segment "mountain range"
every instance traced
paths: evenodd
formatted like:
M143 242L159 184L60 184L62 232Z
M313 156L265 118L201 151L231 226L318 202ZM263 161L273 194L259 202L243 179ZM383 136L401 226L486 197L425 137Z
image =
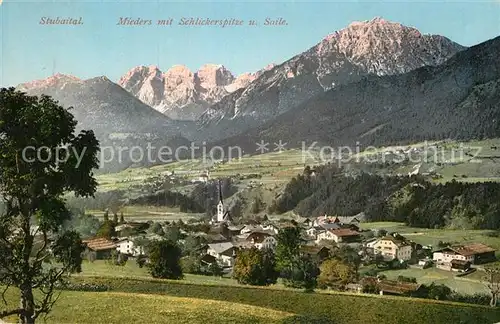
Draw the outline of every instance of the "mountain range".
M458 53L449 60L438 66L425 66L405 74L382 76L368 76L358 82L339 86L313 98L263 125L231 138L220 141L218 145L238 145L248 152L255 152L255 143L262 141L272 143L282 140L290 147L309 147L313 142L334 147L345 145L375 146L408 143L419 141L450 138L457 139L480 139L500 136L500 59L497 54L500 50L500 36Z
M262 70L255 73L245 73L236 77L222 65L212 64L206 64L194 73L185 66L179 65L174 66L164 73L155 66L140 66L132 69L119 79L118 84L142 101L164 114L174 119L185 120L197 120L207 108L221 100L225 96L239 89L246 87L261 74L275 65L271 64Z
M272 64L256 72L236 76L221 64L206 64L194 73L182 65L175 65L163 73L157 66L141 66L133 68L118 80L117 84L104 77L81 80L75 77L58 74L44 80L30 82L17 86L31 94L49 94L66 106L71 106L82 128L91 128L104 137L114 133L138 134L145 133L166 141L175 138L177 142L204 141L222 145L239 145L255 153L255 143L262 139L269 142L281 140L297 147L301 141L316 141L329 144L340 144L361 141L366 144L384 145L388 143L449 136L465 138L498 135L496 104L498 97L498 62L493 52L498 50L497 39L469 48L460 45L440 35L422 35L417 29L379 18L368 21L356 22L327 36L314 46L278 65Z

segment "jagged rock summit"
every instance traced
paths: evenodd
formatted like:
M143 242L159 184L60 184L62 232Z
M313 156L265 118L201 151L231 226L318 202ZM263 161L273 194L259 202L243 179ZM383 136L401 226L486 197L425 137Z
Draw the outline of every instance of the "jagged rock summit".
M225 96L237 90L245 87L258 77L260 71L256 73L244 73L236 78L225 66L218 64L205 64L198 71L193 72L184 65L174 65L164 73L156 66L142 66L134 67L118 80L118 84L131 93L140 100L168 116L175 119L195 120L210 106L216 103Z

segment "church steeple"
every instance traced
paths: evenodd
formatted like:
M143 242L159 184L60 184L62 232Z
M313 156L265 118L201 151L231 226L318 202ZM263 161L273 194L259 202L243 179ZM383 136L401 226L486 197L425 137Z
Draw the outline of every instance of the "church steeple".
M222 187L220 179L218 180L219 194L219 202L222 203L223 203Z

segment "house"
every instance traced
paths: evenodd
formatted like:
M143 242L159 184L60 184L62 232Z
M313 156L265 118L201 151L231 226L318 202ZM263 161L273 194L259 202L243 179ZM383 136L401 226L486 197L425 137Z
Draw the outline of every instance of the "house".
M341 243L352 242L356 241L360 239L360 233L356 231L349 229L331 229L317 235L316 243L317 242L318 243L323 240L327 240L336 242L337 243Z
M252 232L260 231L264 231L264 229L259 225L246 225L241 229L240 233L243 234L248 234Z
M412 247L411 243L402 237L396 237L389 235L378 240L373 244L374 254L381 254L385 259L392 260L396 259L406 261L410 260L412 256Z
M305 218L305 219L301 221L301 224L305 226L305 227L309 227L313 226L313 220L308 218Z
M232 242L223 242L219 243L213 243L207 245L207 254L212 256L216 258L219 263L223 266L232 267L234 263L234 258L236 253L236 249Z
M367 285L374 286L378 290L380 295L394 295L413 296L418 294L423 285L414 283L402 282L394 280L381 279L377 277L364 277L361 281L362 285Z
M276 225L269 223L270 224L261 225L262 229L265 231L269 232L273 232L274 234L278 234L279 230L279 229Z
M250 243L250 244L258 249L262 249L266 248L270 249L274 249L277 243L276 239L269 233L267 232L252 232L247 236L246 241Z
M319 226L315 226L308 228L305 232L309 237L313 237L315 240L317 237L317 235L325 231L325 230L323 227Z
M85 245L86 253L92 255L94 259L99 260L109 259L113 251L116 251L116 244L112 241L105 238L96 238L88 240L84 240L81 242Z
M229 230L231 236L236 236L241 234L241 230L246 226L243 225L236 225L232 226L228 226L228 230Z
M132 256L144 255L144 251L142 247L135 246L134 242L131 239L127 238L122 238L115 242L116 246L116 250L120 253Z
M435 261L438 268L442 268L446 270L451 267L451 260L458 260L467 261L473 264L479 264L495 260L495 249L483 244L479 243L472 244L459 246L452 246L448 247L438 250L433 253L433 260Z

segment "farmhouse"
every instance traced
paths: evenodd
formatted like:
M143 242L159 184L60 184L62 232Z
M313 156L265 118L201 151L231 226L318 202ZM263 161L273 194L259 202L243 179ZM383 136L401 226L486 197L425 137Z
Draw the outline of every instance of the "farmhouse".
M142 248L142 247L135 246L134 242L131 239L127 238L123 238L116 241L116 250L120 253L132 256L137 256L145 253Z
M276 239L269 233L265 232L252 232L251 235L250 233L246 239L247 243L248 242L258 249L274 249L277 243Z
M236 251L235 246L230 242L223 242L221 243L215 243L207 245L207 254L212 256L216 258L222 266L226 266L229 267L233 266L234 262L234 258Z
M401 260L406 261L410 260L412 255L412 248L411 243L407 241L401 237L397 238L390 235L380 239L373 244L374 253L383 255L382 256L386 259L392 260L397 259Z
M98 260L109 259L112 252L116 250L116 244L112 241L105 238L94 238L96 239L86 240L82 241L86 247L86 251L88 254L92 254L94 258Z
M333 241L337 243L352 242L359 240L360 236L360 233L356 231L349 229L331 229L317 235L317 239L316 242L318 243L322 240L326 240Z
M495 260L495 249L483 244L479 243L472 244L459 246L452 246L444 248L433 253L433 259L436 263L436 267L448 268L451 266L450 264L452 260L458 260L467 261L473 264L479 264Z

